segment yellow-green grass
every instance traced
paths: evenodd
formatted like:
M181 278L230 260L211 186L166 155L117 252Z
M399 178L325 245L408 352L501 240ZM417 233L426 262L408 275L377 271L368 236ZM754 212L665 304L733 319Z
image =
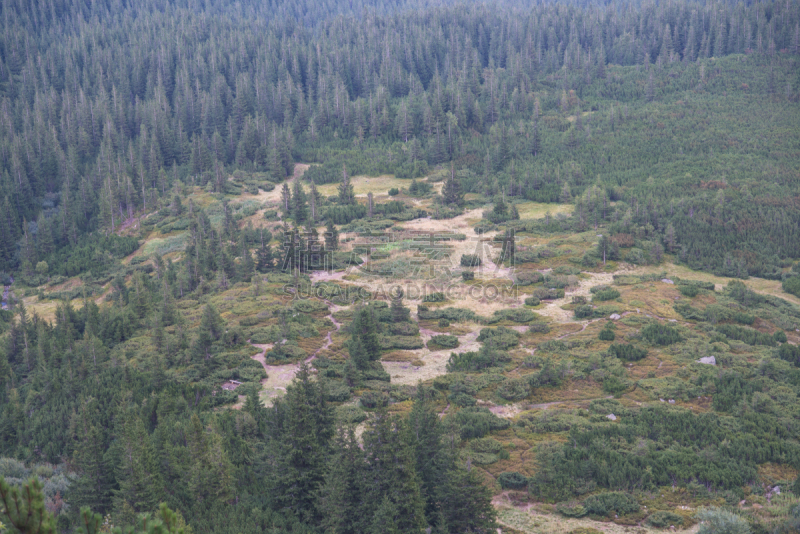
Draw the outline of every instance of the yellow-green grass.
M534 219L543 218L549 211L552 216L554 216L559 213L569 214L573 211L574 207L573 205L565 204L555 204L532 202L524 202L516 204L521 219Z
M593 528L603 533L610 534L647 533L663 532L664 531L645 526L637 526L633 529L629 526L619 525L613 523L592 521L588 519L569 519L556 514L548 514L540 513L534 510L525 510L509 506L504 506L499 509L499 521L503 526L507 526L527 534L569 534L579 528ZM698 532L695 526L680 532L691 533Z
M717 289L721 289L727 285L729 281L737 279L714 275L706 272L693 270L686 266L665 262L660 265L636 267L633 274L657 273L666 271L667 276L711 282L717 285ZM742 280L746 285L756 292L781 298L800 306L800 299L781 290L781 281L756 278L751 278L746 280Z
M392 188L400 189L409 187L412 181L409 179L401 179L397 178L393 175L382 175L377 177L359 176L352 177L351 180L355 194L366 196L370 191L374 195L388 195L388 191ZM333 183L316 186L321 193L326 196L330 196L338 194L339 183ZM309 190L309 184L305 184L305 188Z

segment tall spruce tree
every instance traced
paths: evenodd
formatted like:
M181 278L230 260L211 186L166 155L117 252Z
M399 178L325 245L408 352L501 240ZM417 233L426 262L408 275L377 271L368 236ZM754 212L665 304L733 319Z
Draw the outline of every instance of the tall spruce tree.
M338 250L339 246L339 234L338 230L331 219L328 219L325 232L325 251L334 251Z
M343 165L342 176L342 180L338 189L338 203L342 205L351 205L356 203L355 198L354 190L349 178L346 167Z
M464 203L464 192L457 176L453 165L451 165L450 173L449 177L445 183L442 190L443 198L445 203L460 206Z
M164 486L153 447L140 417L131 411L122 416L121 430L115 444L119 461L116 474L118 489L114 491L113 504L114 511L124 524L132 524L136 514L155 510L165 497Z
M427 524L425 517L425 503L420 488L420 481L415 468L415 463L411 448L403 438L401 421L397 418L389 415L385 410L380 410L369 424L363 435L365 456L367 467L365 475L367 486L365 498L371 505L370 515L373 519L373 527L377 521L386 521L391 517L399 532L421 533ZM381 506L387 499L391 506L379 512Z
M279 427L275 429L272 445L277 450L273 475L274 483L273 497L278 508L289 511L305 521L315 523L320 520L320 513L317 507L317 494L327 475L330 465L331 444L334 433L333 410L326 402L323 384L312 378L310 369L304 362L300 367L292 384L288 386L285 398L276 402L275 413L280 418Z

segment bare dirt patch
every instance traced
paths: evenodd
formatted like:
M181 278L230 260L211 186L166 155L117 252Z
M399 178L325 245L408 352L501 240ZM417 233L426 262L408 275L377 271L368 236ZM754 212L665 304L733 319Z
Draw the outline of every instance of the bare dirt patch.
M414 385L419 381L425 381L430 380L438 376L446 374L446 366L452 352L460 353L478 350L480 345L477 341L478 331L476 330L459 337L459 348L435 351L430 351L426 348L406 352L415 353L417 358L425 363L424 367L416 367L407 362L382 361L383 367L390 374L392 384L405 385ZM425 343L436 333L428 330L421 329L420 333Z
M602 285L611 285L613 282L613 273L586 273L589 278L581 280L579 287L571 291L565 291L564 298L547 301L545 305L541 309L537 309L536 312L552 319L557 322L565 323L570 322L588 322L576 320L572 311L562 309L563 306L571 302L573 297L577 296L590 297L590 288Z
M262 381L262 390L260 394L261 401L267 406L271 405L273 400L285 394L286 388L292 381L302 365L297 363L278 365L267 364L265 357L267 351L273 348L274 344L250 344L261 351L251 358L263 365L268 377ZM332 335L340 330L341 324L333 317L333 313L343 308L329 303L330 314L326 317L334 323L334 328L327 333L324 344L303 361L309 364L323 351L328 349L333 343Z

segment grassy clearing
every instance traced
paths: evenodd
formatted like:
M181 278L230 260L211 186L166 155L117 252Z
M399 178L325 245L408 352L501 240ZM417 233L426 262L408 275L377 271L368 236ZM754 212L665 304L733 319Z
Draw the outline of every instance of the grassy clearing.
M532 219L543 218L548 212L553 216L560 213L571 214L575 206L566 204L553 204L533 202L524 202L516 204L521 219Z
M183 232L171 236L148 239L144 245L139 250L137 256L150 256L154 254L161 256L171 253L181 251L185 248L188 238L188 232Z
M632 527L583 519L571 519L552 514L544 514L532 509L523 510L515 507L499 505L499 521L502 525L507 526L527 534L569 534L579 528L592 528L602 533L613 534L647 534L664 531L645 526L636 526ZM688 534L697 532L698 525L690 528L678 530Z
M401 179L397 178L393 175L383 175L376 177L358 176L351 177L351 182L353 186L356 196L366 197L370 191L374 195L387 195L390 188L407 189L411 184L412 180L408 179ZM337 195L339 184L336 183L317 185L318 190L325 196ZM306 189L310 186L305 183Z

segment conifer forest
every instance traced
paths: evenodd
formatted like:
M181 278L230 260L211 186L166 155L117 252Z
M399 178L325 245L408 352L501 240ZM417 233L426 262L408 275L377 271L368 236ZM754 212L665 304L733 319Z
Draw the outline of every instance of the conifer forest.
M1 0L0 13L0 534L600 534L784 534L800 532L800 0Z

